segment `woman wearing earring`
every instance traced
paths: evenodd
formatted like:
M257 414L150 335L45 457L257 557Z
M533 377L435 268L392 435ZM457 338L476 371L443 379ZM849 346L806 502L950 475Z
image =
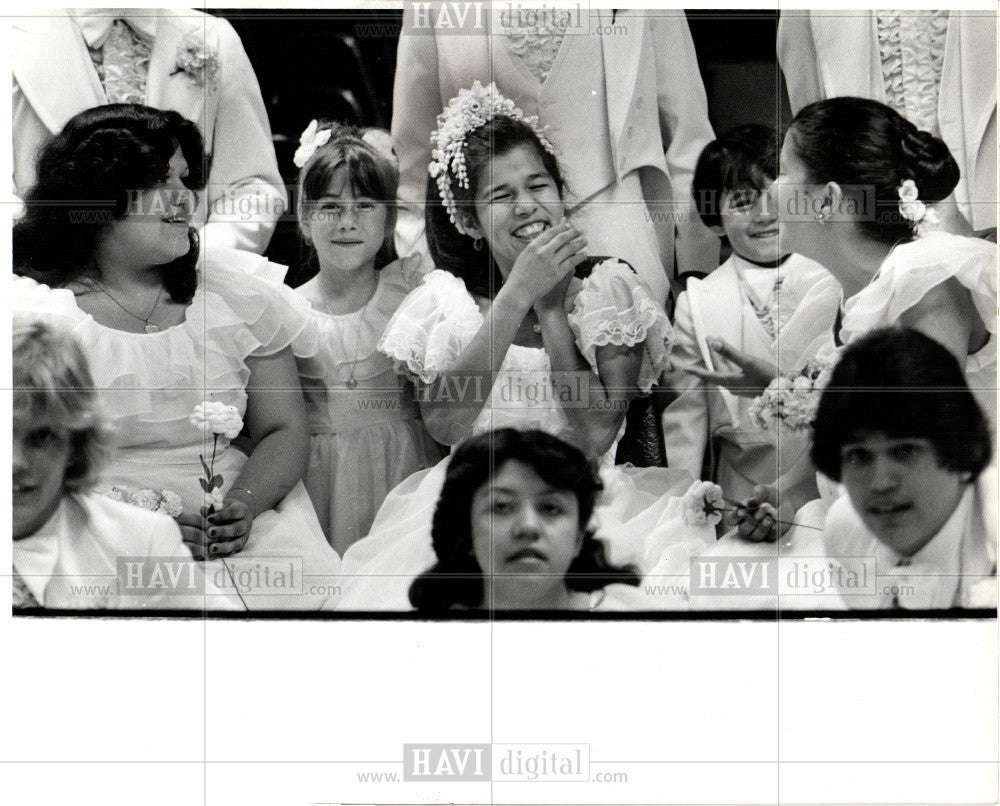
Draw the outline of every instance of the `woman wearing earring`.
M796 116L786 136L780 159L780 174L770 191L777 208L785 247L823 264L839 282L845 294L836 334L844 344L877 327L899 324L921 332L948 348L964 369L967 382L992 422L996 423L996 244L984 240L944 233L931 206L953 192L961 172L945 144L932 134L920 130L888 106L865 99L846 97L811 103ZM716 373L696 371L700 376L745 395L755 396L776 377L776 369L722 344L717 353L735 369Z

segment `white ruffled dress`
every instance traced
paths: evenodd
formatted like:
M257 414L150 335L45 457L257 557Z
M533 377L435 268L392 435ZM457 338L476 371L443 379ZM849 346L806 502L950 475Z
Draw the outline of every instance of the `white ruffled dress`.
M213 438L188 420L197 405L208 400L236 406L242 417L247 408L246 386L251 374L245 359L272 355L289 346L310 322L308 304L284 286L232 267L241 263L238 253L226 260L233 250L217 249L201 264L198 288L181 324L153 333L131 333L103 326L78 307L71 290L51 288L24 277L13 278L13 310L55 320L74 331L87 357L96 387L100 390L102 411L113 430L113 451L96 488L102 492L116 485L175 491L188 511L198 512L206 501L198 479L204 475L199 456L211 457ZM316 610L328 597L328 590L340 570L340 558L327 544L304 486L299 481L276 508L258 514L245 549L228 559L209 561L207 572L234 587L249 610ZM219 436L213 470L224 477L223 491L233 484L248 457ZM273 563L275 573L265 578L263 572Z
M606 541L612 562L633 563L660 583L687 582L689 557L701 552L714 536L713 528L685 526L679 497L693 481L688 473L664 468L639 468L611 465L611 451L602 462L601 475L606 489L593 519L599 536ZM326 606L343 610L410 610L408 591L412 580L436 562L430 538L431 521L447 467L447 458L433 468L412 475L389 493L374 521L370 534L345 552L338 594ZM627 266L611 259L595 267L586 280L572 284L566 298L573 303L567 317L579 349L595 372L597 346L646 344L638 381L639 392L648 393L668 361L673 332L665 315ZM483 315L459 277L436 269L409 295L388 324L379 348L397 362L398 369L429 384L451 367L484 323ZM497 428L539 429L560 436L567 428L567 419L558 402L551 400L551 363L545 349L511 345L473 428L473 435ZM654 593L642 598L648 609L686 609L686 595Z
M329 543L340 554L368 532L377 511L388 492L412 473L437 463L442 452L423 427L411 383L394 372L392 360L376 348L384 328L411 288L402 275L399 260L380 269L378 286L371 300L360 311L334 316L312 307L313 324L293 344L307 407L311 437L310 465L304 482Z
M938 230L897 246L883 263L873 281L863 290L846 301L840 336L845 344L873 329L894 325L905 312L919 303L927 293L952 277L969 290L974 306L990 335L989 341L977 352L968 356L965 367L966 378L970 388L994 425L997 421L996 395L997 385L997 244L982 239L963 237Z

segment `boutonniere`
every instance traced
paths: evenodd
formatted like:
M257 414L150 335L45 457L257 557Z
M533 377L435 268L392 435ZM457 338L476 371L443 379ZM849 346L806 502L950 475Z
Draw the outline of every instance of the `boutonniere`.
M171 75L185 72L198 87L207 86L214 90L217 74L220 67L216 48L208 44L202 31L194 30L186 36L177 49L175 68Z

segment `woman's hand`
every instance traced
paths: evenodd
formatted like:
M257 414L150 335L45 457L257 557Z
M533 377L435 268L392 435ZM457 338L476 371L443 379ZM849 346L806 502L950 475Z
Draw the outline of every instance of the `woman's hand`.
M224 500L223 509L207 515L207 537L209 541L208 551L210 558L227 557L244 549L249 538L254 516L250 505L242 499L228 496Z
M761 395L767 387L779 374L777 365L736 349L721 339L708 339L708 345L716 359L717 366L730 366L734 369L712 371L692 365L682 367L685 371L709 383L724 387L737 396L754 398Z
M742 539L751 542L774 542L790 529L792 517L779 515L776 493L773 488L759 485L754 488L752 495L736 509L736 527L738 536Z
M562 306L565 293L565 286L560 297L558 287L563 283L568 283L576 266L586 258L584 251L587 241L578 230L566 221L562 221L540 234L529 243L517 258L504 285L517 290L528 305Z
M234 497L227 497L221 510L210 514L205 506L198 515L184 511L175 519L180 527L183 541L197 561L225 557L238 552L244 548L248 540L253 522L253 514L249 503Z
M196 560L204 560L209 559L208 553L209 539L205 531L205 519L199 514L192 514L185 510L175 518L179 526L182 534L182 539Z

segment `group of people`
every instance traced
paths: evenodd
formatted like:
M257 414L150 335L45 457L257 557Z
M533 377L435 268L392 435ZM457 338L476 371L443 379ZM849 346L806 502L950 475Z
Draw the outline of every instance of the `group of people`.
M37 152L14 231L14 594L16 607L405 610L434 615L457 609L560 610L658 610L696 607L684 587L695 561L750 545L763 556L795 553L798 533L815 528L824 560L849 568L851 559L872 557L891 584L839 592L845 607L996 607L993 431L996 427L996 245L958 196L971 186L947 143L880 99L835 96L804 105L784 135L750 124L713 139L684 19L607 11L632 23L624 43L567 35L565 23L506 32L509 47L493 49L475 37L402 34L391 133L314 120L301 135L293 206L318 272L295 290L282 283L284 272L237 240L225 242L196 217L220 167L204 146L254 136L153 104L153 59L123 77L106 59L156 50L129 21L113 17L89 55L107 101L70 116ZM654 467L615 464L616 449L650 393L669 401L655 424L664 447ZM217 85L226 55L203 40L200 67L181 68L177 80ZM610 62L640 65L633 94L605 89ZM509 60L511 88L497 86L494 58ZM692 82L680 87L666 72L666 53ZM694 209L681 227L653 212ZM221 110L234 82L212 88ZM139 97L111 98L131 79ZM15 69L28 97L37 86ZM731 254L716 269L720 240Z

